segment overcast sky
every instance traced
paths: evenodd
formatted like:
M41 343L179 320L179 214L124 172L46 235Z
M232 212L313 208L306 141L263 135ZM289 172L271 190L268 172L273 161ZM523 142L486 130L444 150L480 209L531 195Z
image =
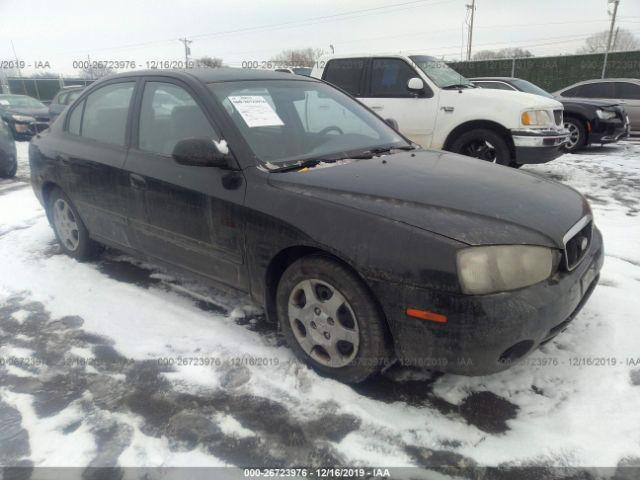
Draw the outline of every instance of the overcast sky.
M61 0L55 2L39 0L0 0L0 60L13 60L12 40L19 58L32 66L38 61L49 61L52 71L68 74L74 71L72 62L91 56L91 60L133 60L144 69L146 61L184 59L184 51L178 37L192 37L192 57L211 56L222 58L226 64L240 67L243 61L264 61L283 49L311 47L327 50L332 43L338 53L417 51L453 59L460 59L467 0L348 0L272 0L261 2L241 0L199 0L165 1L111 0L104 2ZM575 52L588 35L608 28L607 0L477 0L473 50L524 47L539 56ZM640 38L640 0L620 0L618 26L634 31Z

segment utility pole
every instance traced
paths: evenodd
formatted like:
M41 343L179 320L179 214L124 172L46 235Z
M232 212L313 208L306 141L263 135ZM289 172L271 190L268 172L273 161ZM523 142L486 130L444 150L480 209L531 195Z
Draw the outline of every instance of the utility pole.
M605 52L602 70L601 78L605 78L608 55L611 47L612 39L613 32L615 24L618 7L620 0L608 0L608 5L612 3L614 4L613 12L611 18L610 30L609 31L606 50Z
M178 40L184 44L185 54L185 69L190 68L188 67L189 61L189 56L191 53L189 45L193 42L185 37L186 38L181 38Z
M472 0L472 3L466 5L467 9L471 11L470 16L470 22L468 35L467 56L467 61L471 60L472 43L473 37L474 20L475 6L475 0Z
M16 67L18 72L18 76L20 77L23 88L23 92L25 95L28 94L24 78L23 78L20 66L20 62L17 55L12 39L11 41L11 45L14 55L16 62Z

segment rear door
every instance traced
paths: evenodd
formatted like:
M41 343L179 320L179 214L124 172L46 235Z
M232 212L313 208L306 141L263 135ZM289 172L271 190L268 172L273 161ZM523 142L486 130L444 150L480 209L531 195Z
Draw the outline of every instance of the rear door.
M616 98L622 101L629 117L632 131L636 132L640 132L640 84L618 81L620 82L615 82L615 92Z
M65 134L61 136L57 148L56 158L58 162L58 182L76 206L92 237L104 241L127 247L131 246L127 224L131 201L128 185L128 177L123 169L129 139L128 129L131 119L131 106L136 86L136 79L119 79L102 85L89 93L80 103L76 104L65 118Z
M438 110L437 99L425 83L425 93L419 95L410 91L407 86L409 79L420 76L411 65L401 58L381 58L372 59L370 69L368 73L368 86L366 94L361 100L383 118L391 118L398 122L399 130L413 141L428 148L431 144Z
M242 207L246 184L242 172L238 170L181 165L175 162L171 154L178 141L190 138L202 138L212 141L220 141L219 130L215 127L212 107L199 99L209 91L201 92L180 81L166 77L150 77L145 79L136 107L132 145L126 163L129 184L142 205L136 209L140 214L130 220L136 247L147 255L212 278L237 288L248 289L248 281L244 265L243 245L244 239L244 219Z

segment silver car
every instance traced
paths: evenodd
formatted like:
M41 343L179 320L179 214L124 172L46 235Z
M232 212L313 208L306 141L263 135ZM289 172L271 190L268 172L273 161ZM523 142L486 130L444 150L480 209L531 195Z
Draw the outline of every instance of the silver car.
M640 135L640 79L620 78L612 78L610 79L599 79L580 82L564 88L554 93L554 95L564 97L598 99L614 99L623 103L630 120L631 135Z

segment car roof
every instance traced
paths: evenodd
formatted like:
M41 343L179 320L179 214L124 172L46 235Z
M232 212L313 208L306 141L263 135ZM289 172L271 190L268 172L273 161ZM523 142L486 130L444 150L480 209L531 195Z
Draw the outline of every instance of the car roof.
M564 87L557 92L560 92L579 85L606 82L614 82L618 81L627 82L638 84L640 84L640 79L630 78L606 78L602 79L593 79L580 81Z
M278 80L301 81L319 81L310 77L294 76L289 73L277 72L271 70L261 69L254 69L232 68L225 67L223 68L204 68L184 69L178 70L174 69L158 70L146 70L127 72L109 76L103 78L108 79L118 78L122 77L127 78L142 76L167 76L176 78L184 78L188 77L197 79L204 83L255 80Z

